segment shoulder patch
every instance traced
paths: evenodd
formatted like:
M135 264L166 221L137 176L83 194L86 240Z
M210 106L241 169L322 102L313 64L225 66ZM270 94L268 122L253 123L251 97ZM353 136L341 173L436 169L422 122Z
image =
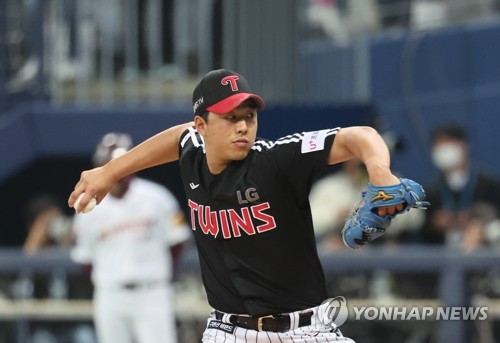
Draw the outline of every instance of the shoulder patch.
M302 154L316 151L320 151L324 149L325 141L326 135L327 137L328 130L320 130L322 131L305 132L302 141L301 152Z

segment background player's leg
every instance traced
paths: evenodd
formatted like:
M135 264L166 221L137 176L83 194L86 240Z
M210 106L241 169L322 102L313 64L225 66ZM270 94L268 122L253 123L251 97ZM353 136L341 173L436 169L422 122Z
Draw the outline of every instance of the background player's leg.
M114 343L118 342L123 343L132 343L132 333L130 329L130 326L126 319L126 313L127 303L122 290L98 290L96 289L94 297L94 321L99 342L100 343Z
M171 291L167 286L159 285L152 288L146 288L139 290L135 293L134 303L133 307L135 312L133 322L134 330L136 333L138 342L143 343L155 343L159 342L166 343L177 343L175 320L170 294Z

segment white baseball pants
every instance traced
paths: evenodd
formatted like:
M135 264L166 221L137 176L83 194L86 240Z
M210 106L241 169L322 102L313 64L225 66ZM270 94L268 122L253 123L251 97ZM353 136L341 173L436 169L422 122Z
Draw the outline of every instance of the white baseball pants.
M202 342L207 343L312 343L335 342L354 343L354 341L343 336L338 328L327 327L318 319L318 306L310 309L290 313L291 325L291 329L286 332L280 333L264 331L259 332L236 326L229 321L229 315L224 315L223 320L216 320L214 311L207 321L207 327L203 334ZM310 326L297 327L298 323L299 314L308 311L313 311Z

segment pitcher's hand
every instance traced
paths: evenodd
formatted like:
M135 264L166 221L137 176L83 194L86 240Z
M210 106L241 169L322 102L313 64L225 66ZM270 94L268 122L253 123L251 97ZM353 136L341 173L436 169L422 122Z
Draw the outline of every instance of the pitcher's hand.
M76 185L73 192L69 195L68 202L69 207L74 207L76 201L81 194L84 193L84 195L75 209L78 213L83 211L91 199L95 198L98 205L110 190L116 181L111 174L107 171L106 166L103 166L82 172L80 179Z

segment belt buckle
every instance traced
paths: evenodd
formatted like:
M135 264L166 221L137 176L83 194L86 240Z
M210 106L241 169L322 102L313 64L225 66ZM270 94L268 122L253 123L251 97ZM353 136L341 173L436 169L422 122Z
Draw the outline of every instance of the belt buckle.
M261 332L262 331L262 327L263 325L262 320L266 318L273 318L274 320L274 316L273 315L269 315L267 316L259 317L257 320L257 331Z

